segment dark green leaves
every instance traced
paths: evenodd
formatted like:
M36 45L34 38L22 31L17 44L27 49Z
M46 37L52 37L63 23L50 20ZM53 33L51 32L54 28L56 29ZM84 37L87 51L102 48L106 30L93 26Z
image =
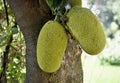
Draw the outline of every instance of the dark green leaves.
M61 9L65 8L65 7L69 0L46 0L46 2L54 14L55 13L56 13L57 10L61 10Z
M12 30L12 34L17 34L19 31L17 27L13 27Z

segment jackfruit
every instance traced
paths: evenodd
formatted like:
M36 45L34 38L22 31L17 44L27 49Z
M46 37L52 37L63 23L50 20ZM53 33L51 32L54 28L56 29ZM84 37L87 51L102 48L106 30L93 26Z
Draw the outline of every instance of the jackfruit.
M71 7L78 6L82 7L82 0L70 0L70 3Z
M46 23L45 24L41 30L41 31L38 38L37 47L37 61L40 68L45 72L51 73L57 71L60 67L62 60L67 44L68 37L67 36L66 32L64 28L61 24L56 21L49 21Z
M103 49L105 45L106 41L105 33L104 32L102 26L97 18L90 10L86 8L82 8L78 6L73 7L70 11L69 11L67 15L68 19L67 23L68 29L69 31L72 35L79 43L82 49L87 53L91 55L95 55L101 52Z

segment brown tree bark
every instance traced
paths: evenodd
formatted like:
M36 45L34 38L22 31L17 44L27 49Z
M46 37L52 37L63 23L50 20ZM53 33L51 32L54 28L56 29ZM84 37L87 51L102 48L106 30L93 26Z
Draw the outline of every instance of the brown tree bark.
M68 34L69 39L67 49L62 63L61 67L57 72L50 74L43 72L38 66L36 56L36 48L37 40L40 30L46 21L53 19L53 16L50 10L46 4L45 0L8 0L8 2L13 12L16 19L17 23L20 27L21 31L22 31L25 38L26 46L26 76L25 83L83 83L83 74L81 62L81 50L78 45L76 41L72 39L70 35Z

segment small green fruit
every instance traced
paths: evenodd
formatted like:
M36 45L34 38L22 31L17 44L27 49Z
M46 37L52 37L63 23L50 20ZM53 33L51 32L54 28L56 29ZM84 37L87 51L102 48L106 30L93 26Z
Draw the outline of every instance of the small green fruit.
M82 7L82 0L70 0L70 3L71 7L78 6Z
M82 49L87 53L93 55L100 53L103 49L105 45L106 41L106 38L102 27L99 21L95 15L88 9L86 8L82 8L78 6L73 7L70 11L69 11L67 15L68 19L67 25L69 30L72 35L79 43Z
M50 73L57 71L60 67L60 65L62 61L63 57L67 44L67 39L68 41L67 35L65 31L65 30L61 24L56 21L48 21L43 27L41 30L40 34L38 38L37 47L37 60L40 68L44 71Z

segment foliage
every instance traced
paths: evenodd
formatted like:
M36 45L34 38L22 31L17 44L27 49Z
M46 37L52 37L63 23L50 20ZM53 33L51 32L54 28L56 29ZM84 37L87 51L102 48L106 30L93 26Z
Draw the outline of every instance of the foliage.
M1 62L0 67L0 74L3 70L2 64L3 60L4 54L6 47L7 46L11 36L13 37L12 42L10 45L10 52L8 54L7 68L6 72L7 78L7 82L10 83L23 83L25 76L25 70L26 72L25 67L25 42L22 34L15 22L15 20L9 7L8 6L7 4L8 9L9 19L8 18L9 22L9 25L7 25L6 16L5 9L2 1L0 1L0 64Z
M13 39L14 38L12 43L11 46L10 52L9 55L9 62L8 66L7 75L8 81L13 82L17 82L15 83L22 82L23 82L25 78L25 43L21 32L20 32L17 34L13 35Z
M108 41L107 44L106 48L103 52L101 56L99 56L99 58L101 62L101 64L105 64L116 65L120 65L120 51L119 53L120 45L120 30L116 32L117 33L113 35L116 37L112 39L108 38L107 41Z

